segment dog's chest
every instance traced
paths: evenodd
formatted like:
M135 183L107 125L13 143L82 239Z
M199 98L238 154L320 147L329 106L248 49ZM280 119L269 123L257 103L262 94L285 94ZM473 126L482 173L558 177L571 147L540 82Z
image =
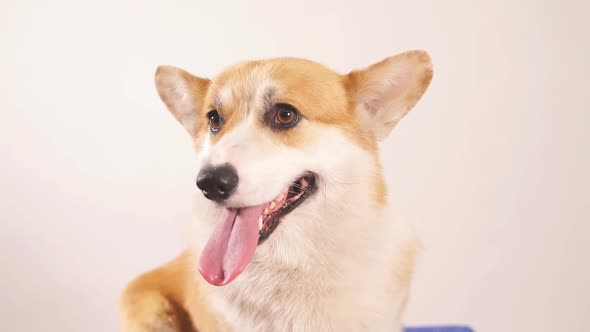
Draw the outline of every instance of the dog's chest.
M372 293L372 288L361 291L357 288L344 288L330 285L330 277L319 280L303 277L284 278L280 276L272 280L264 280L261 284L246 275L244 279L238 280L230 287L224 287L213 294L214 305L218 311L236 331L392 331L396 331L397 319L393 303L383 296L383 289L380 295L367 301L367 292Z

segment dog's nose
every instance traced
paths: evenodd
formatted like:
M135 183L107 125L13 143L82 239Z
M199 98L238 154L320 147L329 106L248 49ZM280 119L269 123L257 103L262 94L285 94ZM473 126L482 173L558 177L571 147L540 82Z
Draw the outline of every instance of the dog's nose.
M225 200L234 192L238 184L238 177L237 172L234 167L229 164L224 164L224 165L213 167L204 167L199 173L197 177L196 185L203 193L206 198L218 202Z

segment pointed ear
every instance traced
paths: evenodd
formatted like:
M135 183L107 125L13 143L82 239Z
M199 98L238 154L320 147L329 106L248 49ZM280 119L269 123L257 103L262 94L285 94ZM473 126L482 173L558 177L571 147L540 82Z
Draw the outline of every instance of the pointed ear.
M155 83L159 96L173 115L185 128L189 133L194 136L198 127L198 122L204 120L198 115L210 83L208 79L199 78L181 69L171 66L159 66L156 71L155 78Z
M347 77L347 82L361 120L374 128L378 141L386 138L395 126L414 106L422 96L431 81L433 73L431 61L429 55L423 51L409 51L385 59L364 69L352 71Z

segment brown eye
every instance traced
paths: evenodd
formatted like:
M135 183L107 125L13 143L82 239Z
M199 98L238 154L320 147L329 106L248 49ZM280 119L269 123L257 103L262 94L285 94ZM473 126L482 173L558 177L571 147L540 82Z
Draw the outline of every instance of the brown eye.
M218 111L216 110L211 110L211 111L207 113L208 123L209 121L209 127L212 132L218 132L221 126L221 122Z
M294 126L298 122L299 118L299 114L297 110L291 105L287 104L277 104L274 106L275 112L273 121L273 125L284 128L289 128Z

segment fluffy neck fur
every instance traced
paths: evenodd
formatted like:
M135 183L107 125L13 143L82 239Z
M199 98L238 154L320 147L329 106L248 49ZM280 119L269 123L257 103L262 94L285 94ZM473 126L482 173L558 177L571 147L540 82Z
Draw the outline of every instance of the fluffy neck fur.
M412 231L398 219L394 219L388 206L378 207L369 203L368 190L362 190L353 197L347 197L331 208L320 209L321 204L327 204L320 198L316 199L301 211L295 210L286 221L289 227L279 227L265 245L258 248L257 254L246 270L233 282L223 287L208 286L212 307L227 323L237 331L400 331L400 316L407 299L410 278L417 244ZM311 233L306 232L309 222L316 224ZM331 193L335 194L338 188L331 188Z

